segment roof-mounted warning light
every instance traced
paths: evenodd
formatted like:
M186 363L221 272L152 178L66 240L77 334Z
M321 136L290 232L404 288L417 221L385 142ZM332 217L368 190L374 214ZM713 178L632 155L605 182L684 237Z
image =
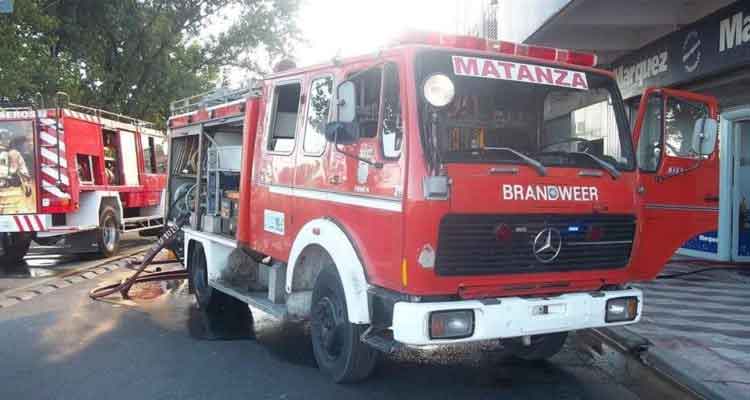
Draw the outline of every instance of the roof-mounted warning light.
M404 34L393 42L394 45L419 44L485 51L492 51L503 54L531 57L546 60L589 67L597 65L597 56L592 53L581 52L542 46L521 44L507 41L490 40L472 36L458 35L449 35L433 32L422 32L417 31Z

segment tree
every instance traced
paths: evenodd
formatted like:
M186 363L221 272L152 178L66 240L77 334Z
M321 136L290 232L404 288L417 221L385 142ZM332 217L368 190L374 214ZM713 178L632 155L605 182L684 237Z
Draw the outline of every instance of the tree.
M58 89L67 92L72 101L154 121L165 121L168 111L168 103L172 100L201 92L214 86L222 68L231 67L262 73L268 64L289 54L298 36L294 20L299 0L18 0L13 15L0 16L0 37L11 39L0 43L0 96L12 101L29 101L38 91L50 99ZM259 57L267 62L259 64Z

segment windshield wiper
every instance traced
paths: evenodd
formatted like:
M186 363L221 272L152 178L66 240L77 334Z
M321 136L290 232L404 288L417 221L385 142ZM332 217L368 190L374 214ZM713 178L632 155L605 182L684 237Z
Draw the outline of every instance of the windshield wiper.
M546 176L546 168L538 161L518 151L511 148L505 147L484 147L483 150L505 151L511 153L523 161L528 165L534 168L540 176Z
M603 169L609 173L614 179L618 179L621 174L619 170L608 162L590 153L584 152L569 152L569 154L573 154L582 155L586 156L595 162Z

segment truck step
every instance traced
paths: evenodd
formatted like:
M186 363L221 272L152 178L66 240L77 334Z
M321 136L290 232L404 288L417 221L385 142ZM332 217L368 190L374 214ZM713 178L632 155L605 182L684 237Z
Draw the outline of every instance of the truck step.
M372 347L381 352L388 354L394 354L400 351L405 347L403 344L396 341L391 336L389 331L381 331L377 332L373 330L373 327L369 327L362 335L360 339L362 342Z
M244 288L233 286L224 281L212 280L209 283L212 287L237 299L270 315L279 320L284 320L287 316L287 312L285 304L273 303L268 297L268 292L265 291L251 292Z

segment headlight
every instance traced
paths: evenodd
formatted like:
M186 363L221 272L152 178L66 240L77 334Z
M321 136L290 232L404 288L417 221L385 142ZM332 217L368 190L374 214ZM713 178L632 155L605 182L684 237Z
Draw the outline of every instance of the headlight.
M455 87L451 79L447 75L441 74L435 74L428 77L425 81L423 88L424 96L428 103L435 107L444 107L451 103L455 95Z
M430 314L430 337L433 339L453 339L469 337L473 334L474 328L474 314L473 310L445 310L443 311L435 311Z

